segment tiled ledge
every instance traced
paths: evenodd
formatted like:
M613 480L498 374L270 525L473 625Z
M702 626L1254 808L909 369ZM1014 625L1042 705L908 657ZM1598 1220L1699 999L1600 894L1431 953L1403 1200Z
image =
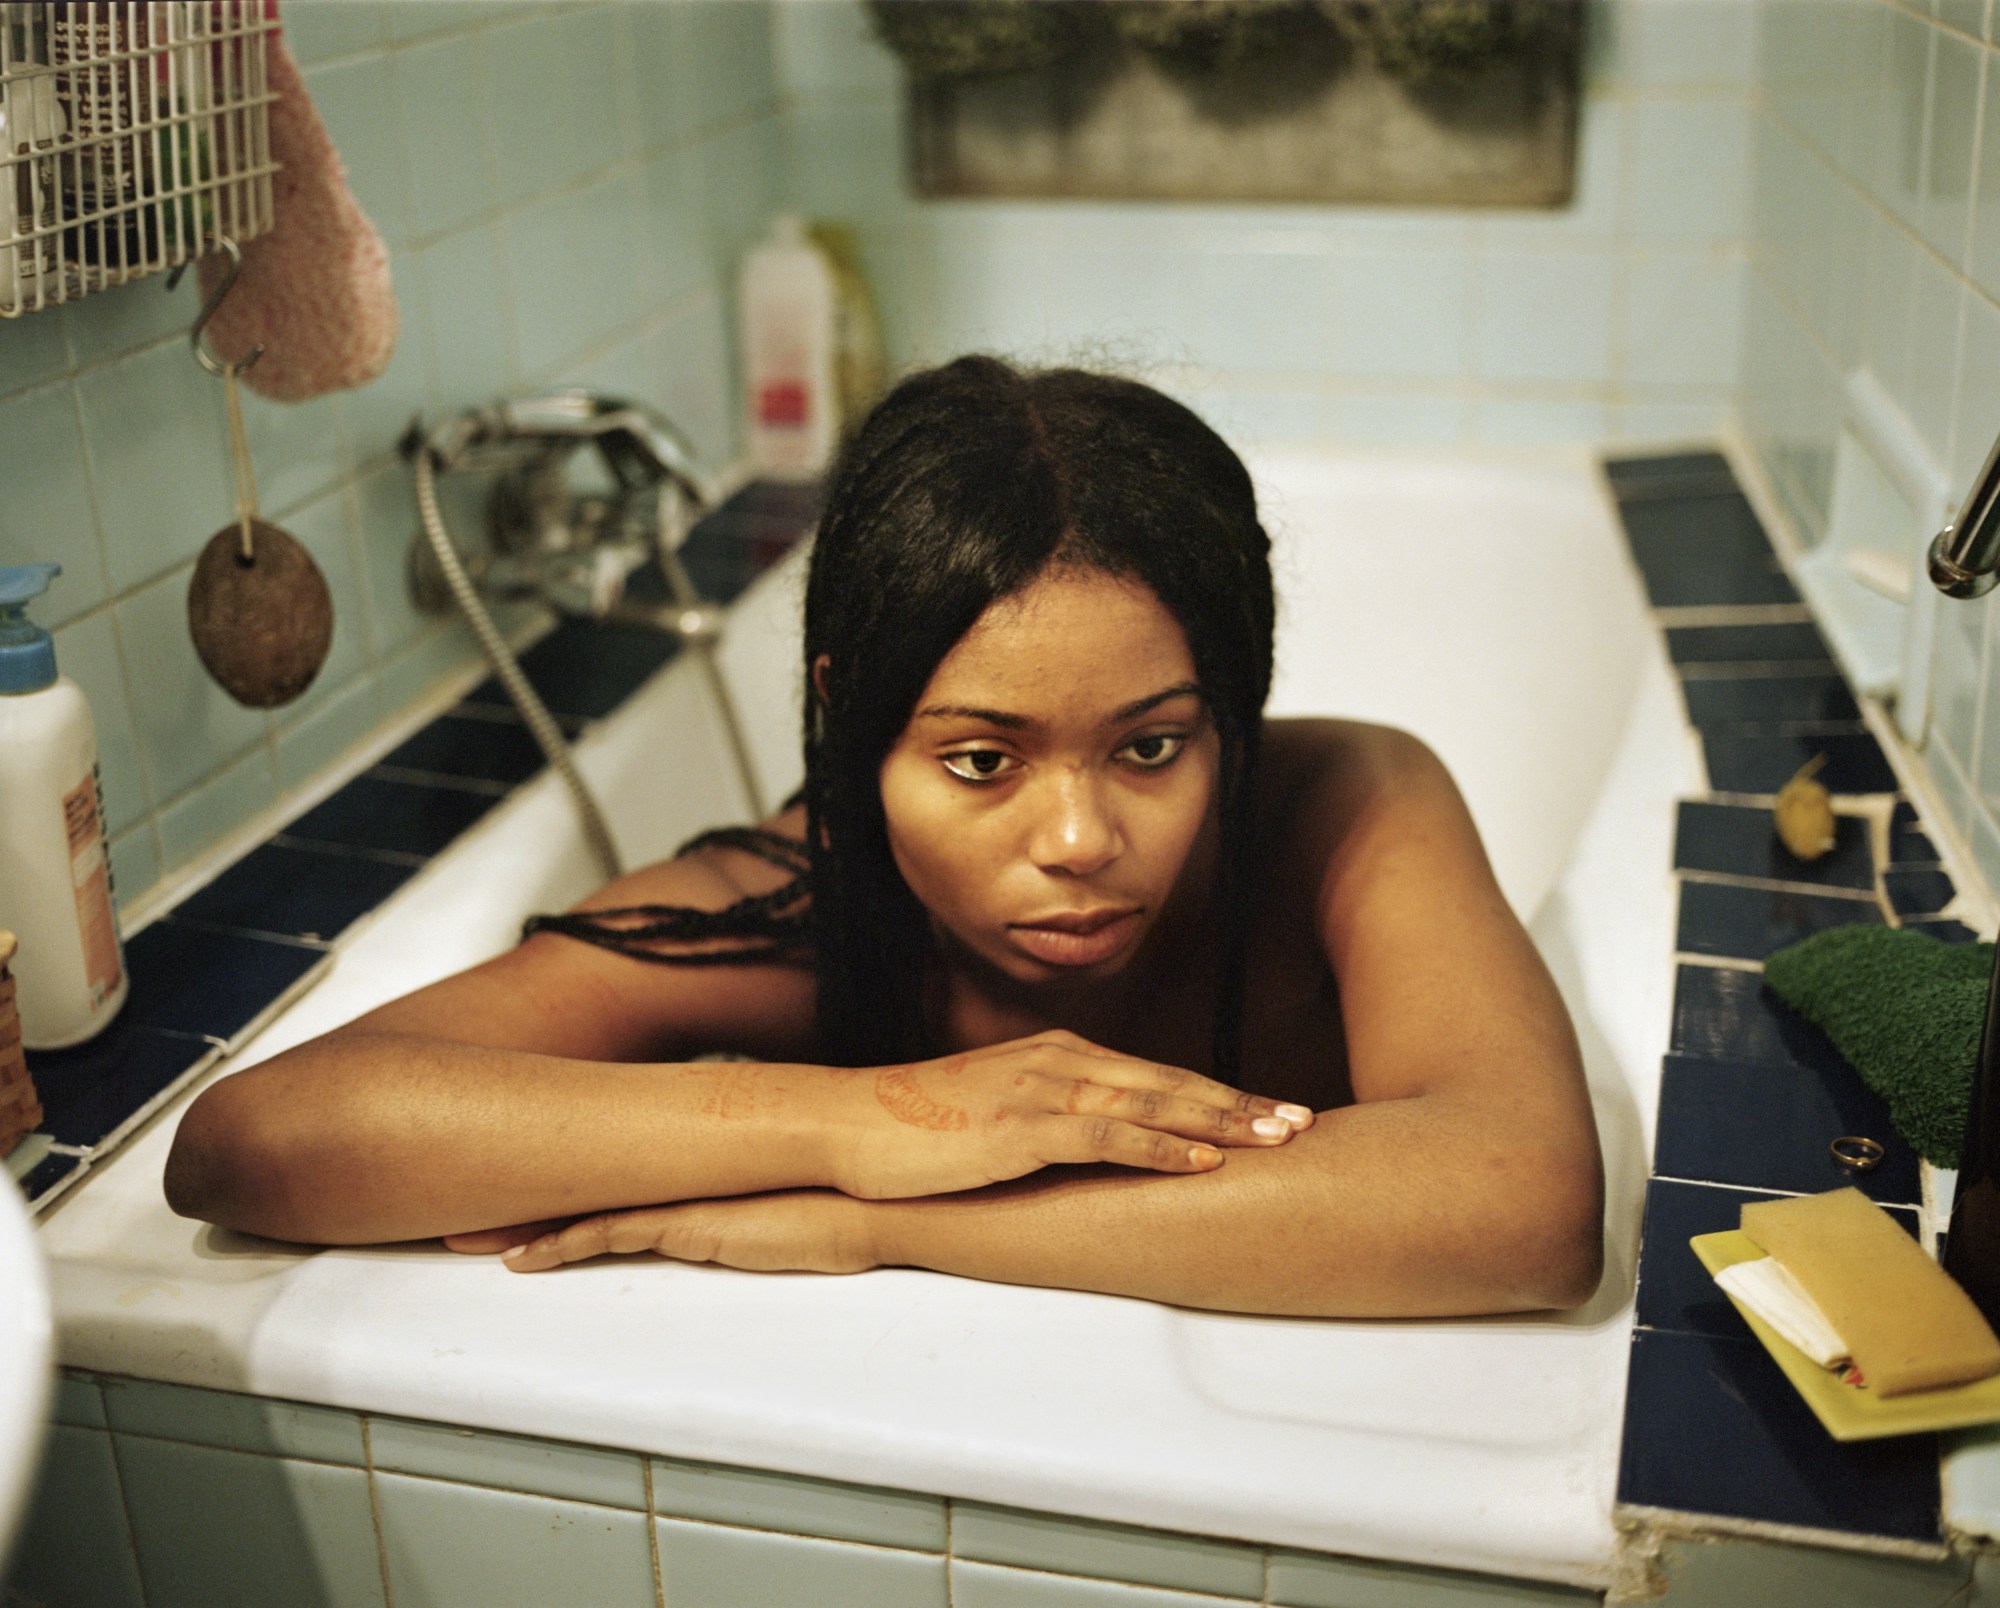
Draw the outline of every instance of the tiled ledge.
M47 1474L26 1523L9 1587L34 1600L135 1608L147 1603L429 1604L586 1603L601 1608L1175 1608L1438 1608L1442 1605L1585 1608L1598 1594L1545 1584L1211 1539L906 1491L667 1458L124 1378L68 1372L60 1382Z
M1694 1256L1692 1235L1736 1227L1742 1203L1857 1184L1916 1234L1922 1194L1919 1160L1891 1123L1885 1106L1822 1036L1761 987L1763 959L1794 940L1845 923L1915 926L1953 942L1974 934L1949 916L1956 890L1724 460L1717 454L1623 460L1605 466L1706 760L1711 797L1682 802L1675 851L1679 954L1669 1053L1665 1057L1637 1288L1637 1311L1618 1492L1621 1524L1696 1535L1738 1534L1874 1552L1882 1569L1900 1559L1946 1560L1935 1436L1834 1442L1813 1417ZM1828 756L1818 777L1836 795L1837 844L1830 856L1805 864L1774 839L1770 797L1816 753ZM1832 1160L1833 1138L1864 1133L1885 1144L1880 1167L1855 1177ZM1945 1578L1912 1561L1910 1602ZM1958 1591L1970 1579L1970 1563L1943 1565Z
M127 941L131 995L114 1023L95 1039L72 1050L28 1053L29 1066L46 1113L44 1125L7 1159L34 1212L45 1210L200 1073L243 1044L322 974L344 934L544 766L542 755L495 680L487 679L466 698ZM519 657L529 680L572 738L612 711L679 654L679 638L646 627L565 621ZM683 564L703 597L726 606L801 539L817 516L817 493L810 488L751 484L696 525L682 551ZM635 578L634 601L665 600L643 571Z

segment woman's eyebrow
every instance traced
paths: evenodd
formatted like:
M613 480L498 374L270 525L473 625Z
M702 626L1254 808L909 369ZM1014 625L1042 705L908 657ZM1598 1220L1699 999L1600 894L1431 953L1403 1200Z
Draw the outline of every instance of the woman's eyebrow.
M933 705L918 711L918 718L970 719L1012 730L1023 730L1038 727L1041 722L1022 714L981 707L958 705ZM1111 714L1103 724L1109 725L1129 721L1164 703L1183 696L1201 696L1198 684L1184 681L1122 706Z

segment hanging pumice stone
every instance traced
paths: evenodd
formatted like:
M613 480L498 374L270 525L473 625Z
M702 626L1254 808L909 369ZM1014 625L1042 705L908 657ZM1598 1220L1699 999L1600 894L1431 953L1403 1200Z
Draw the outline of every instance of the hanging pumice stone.
M1820 753L1804 766L1779 791L1774 810L1776 832L1786 848L1797 860L1810 861L1822 857L1835 847L1836 824L1828 790L1811 778L1825 762L1826 755Z
M245 556L245 531L240 523L231 523L211 537L196 564L188 594L189 627L198 657L215 681L239 703L252 708L276 708L300 696L314 680L330 649L333 625L331 596L323 574L306 549L286 531L261 519L249 520L249 557Z

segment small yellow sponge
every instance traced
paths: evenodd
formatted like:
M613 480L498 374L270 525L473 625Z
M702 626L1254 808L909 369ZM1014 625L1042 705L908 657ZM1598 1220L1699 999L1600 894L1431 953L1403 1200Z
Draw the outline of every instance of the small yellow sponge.
M1743 1206L1741 1231L1783 1266L1809 1294L1844 1341L1867 1386L1882 1398L1972 1381L2000 1373L2000 1340L1964 1291L1882 1209L1852 1187L1814 1196L1780 1199Z

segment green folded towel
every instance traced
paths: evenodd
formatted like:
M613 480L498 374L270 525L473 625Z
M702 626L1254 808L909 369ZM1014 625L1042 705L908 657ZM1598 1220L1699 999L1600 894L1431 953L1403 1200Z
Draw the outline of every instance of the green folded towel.
M1859 924L1829 929L1768 957L1763 977L1770 990L1821 1029L1869 1086L1884 1097L1898 1131L1935 1166L1958 1167L1994 955L1993 944L1947 944L1922 933Z

